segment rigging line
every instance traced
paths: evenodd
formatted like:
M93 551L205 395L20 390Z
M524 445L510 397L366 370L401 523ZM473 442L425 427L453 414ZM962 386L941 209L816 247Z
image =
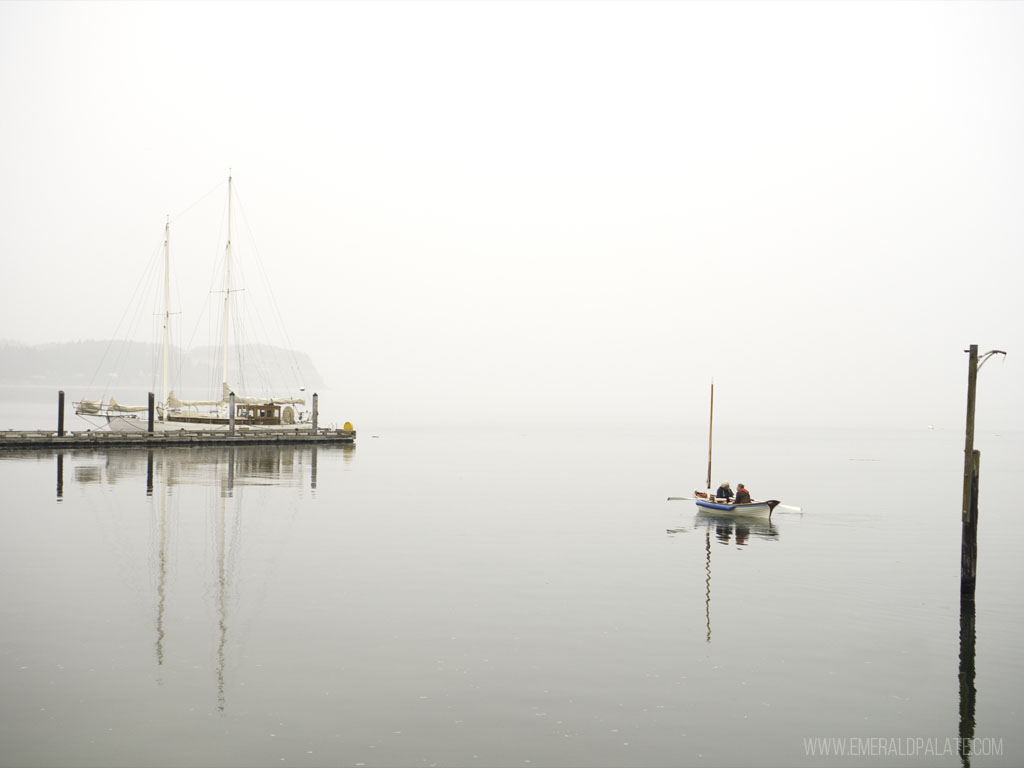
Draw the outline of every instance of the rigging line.
M177 260L172 258L170 263L171 275L170 280L176 294L178 311L174 312L167 306L168 315L180 315L178 322L171 324L169 316L167 320L168 324L169 364L168 369L169 391L173 391L176 385L181 392L183 363L183 356L181 348L182 339L181 335L184 316L184 304L181 294L181 283L178 277Z
M211 333L212 325L217 314L212 307L214 294L224 292L216 290L217 280L223 273L223 253L220 245L226 241L226 235L221 235L225 230L227 207L226 202L221 209L220 225L216 235L216 243L213 248L214 257L210 260L212 264L206 299L202 304L202 309L197 316L187 343L188 348L193 348L200 327L205 317L207 327L207 337L208 343L212 338ZM219 347L219 342L215 344L207 344L206 366L207 374L205 385L207 391L216 392L218 399L222 395L219 377L215 372L215 355ZM223 182L204 197L204 199L223 186ZM220 330L222 326L218 324L217 340L221 338Z
M175 222L216 192L220 190L227 182L219 181L214 187L190 204L183 210L178 213L171 216L170 220L171 224Z
M246 347L246 353L250 360L254 359L253 369L259 380L265 392L269 394L271 389L270 367L266 343L260 344L261 339L265 340L269 338L266 327L263 322L262 312L241 312L242 302L239 302L239 313L234 326L238 329L240 340L243 336ZM255 321L250 319L255 317ZM252 333L252 338L248 335Z
M237 313L233 318L239 343L239 360L240 370L245 370L254 373L265 394L270 395L273 385L271 374L271 358L265 343L261 344L260 339L269 339L269 335L263 322L262 313L257 311L253 312L245 310L244 303L240 301L236 305ZM249 360L255 362L243 367L240 359L244 345L244 352ZM255 322L249 319L255 317ZM248 336L253 333L253 337Z
M141 290L141 286L146 283L153 268L154 255L162 246L162 237L150 257L146 267L138 279L130 297L130 301L126 303L125 308L114 330L114 335L109 341L86 388L90 390L104 364L113 344L120 340L121 327Z
M255 240L254 234L237 191L235 195L239 203L238 207L255 256L255 260L265 283L275 319L283 336L291 359L292 373L295 378L295 384L300 387L303 383L301 372L293 344L290 337L270 282L269 277Z

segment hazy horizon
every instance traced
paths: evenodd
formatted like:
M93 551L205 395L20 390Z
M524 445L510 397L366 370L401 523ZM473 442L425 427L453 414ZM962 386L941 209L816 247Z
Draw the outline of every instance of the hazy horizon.
M1015 306L1021 276L1024 94L1021 3L896 3L446 2L126 4L0 3L0 197L5 223L0 229L0 338L29 345L115 338L171 216L176 276L183 345L213 326L190 302L209 299L229 168L245 213L233 240L253 242L288 337L265 340L306 353L344 403L345 418L368 430L375 422L516 421L699 423L706 418L709 381L715 378L716 425L810 425L963 428L969 344L1008 351L980 372L978 428L1024 429L1024 336ZM153 314L138 315L138 340L151 341Z

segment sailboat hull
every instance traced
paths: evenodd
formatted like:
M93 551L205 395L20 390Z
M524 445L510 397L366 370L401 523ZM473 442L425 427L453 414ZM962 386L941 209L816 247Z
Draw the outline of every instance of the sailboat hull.
M226 419L206 419L194 417L187 421L164 421L154 420L153 432L184 431L229 431L230 425ZM107 426L112 432L148 432L148 418L131 415L106 415ZM236 420L235 425L236 430L247 430L251 431L272 430L276 431L289 430L301 431L312 429L312 424L308 422L287 425L281 424L270 425L250 424Z

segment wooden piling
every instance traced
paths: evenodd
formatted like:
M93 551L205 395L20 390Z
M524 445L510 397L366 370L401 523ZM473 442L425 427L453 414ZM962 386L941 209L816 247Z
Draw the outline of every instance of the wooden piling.
M977 566L978 501L980 482L980 451L974 450L972 454L972 464L970 476L970 497L968 505L968 519L962 523L961 572L961 600L973 600L975 593Z
M229 434L233 435L235 432L235 393L230 391L229 400Z
M973 600L975 592L977 559L977 491L976 479L980 456L973 448L975 423L975 414L978 360L978 345L972 344L967 351L969 355L968 390L965 443L962 516L961 577L961 599Z
M973 468L973 451L976 393L978 362L978 347L975 343L969 347L969 365L966 431L964 457L962 520L965 524L969 522L971 518L970 508L971 504Z
M155 398L155 396L151 391L148 395L148 431L151 435L154 431Z
M312 428L315 432L318 428L318 394L314 393L312 397Z
M977 345L972 344L965 352L969 353L968 394L964 459L964 470L962 512L961 583L961 599L974 600L977 566L977 536L980 460L980 452L974 450L975 411L978 370L993 355L1007 355L1003 350L990 350L979 357Z
M57 433L59 437L63 437L64 433L64 423L65 401L65 393L62 389L58 394L58 420Z

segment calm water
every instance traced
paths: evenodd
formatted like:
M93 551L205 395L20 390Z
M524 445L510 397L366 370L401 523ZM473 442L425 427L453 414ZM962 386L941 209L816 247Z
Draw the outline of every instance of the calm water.
M973 706L961 707L961 622L959 592L961 433L804 430L716 434L716 478L804 507L804 513L776 512L770 525L736 525L697 517L692 503L664 501L691 492L707 470L704 428L630 427L380 430L357 423L361 436L355 449L319 448L0 453L0 764L11 766L433 766L962 765L947 743L968 732L988 754L970 758L975 766L1024 764L1024 742L1019 733L1024 697L1024 567L1017 552L1024 528L1019 503L1007 501L1024 466L1024 435L978 434L982 473ZM10 396L0 409L0 427L22 426ZM812 739L856 752L853 756L811 754ZM50 403L29 403L41 415L32 426L52 422Z

